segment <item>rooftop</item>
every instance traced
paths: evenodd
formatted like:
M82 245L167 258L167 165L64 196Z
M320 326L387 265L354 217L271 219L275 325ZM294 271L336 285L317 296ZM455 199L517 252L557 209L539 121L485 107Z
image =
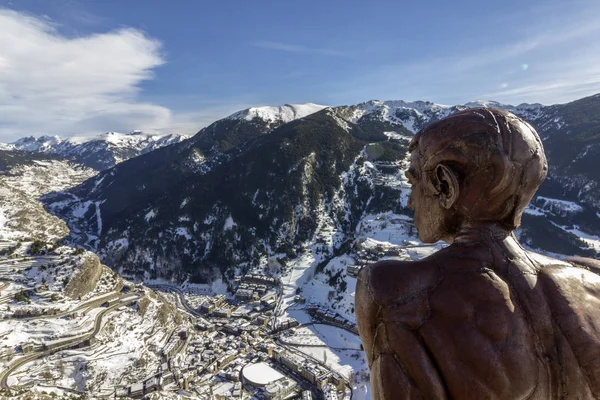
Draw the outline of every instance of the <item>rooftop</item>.
M259 386L265 386L280 379L285 376L280 373L272 368L267 364L263 362L259 362L261 363L252 364L245 366L243 370L243 374L244 378L254 385Z

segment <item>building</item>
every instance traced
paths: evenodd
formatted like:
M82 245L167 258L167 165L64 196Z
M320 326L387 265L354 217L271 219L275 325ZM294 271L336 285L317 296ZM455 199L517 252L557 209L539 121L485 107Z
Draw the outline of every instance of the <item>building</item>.
M216 326L212 323L202 318L198 318L195 325L196 329L204 331L214 331Z
M245 382L255 387L260 388L265 387L270 384L285 378L281 373L271 367L267 364L263 362L258 362L260 363L249 364L245 366L242 370L242 376Z
M311 362L307 362L303 367L301 372L303 377L312 383L319 388L321 388L326 385L329 381L331 377L331 373L326 369L317 364Z
M400 247L391 247L385 251L384 256L391 256L396 257L400 256L402 252Z
M214 297L214 299L213 304L217 307L221 307L226 302L226 298L225 295L218 295Z
M295 382L288 378L284 378L272 383L265 387L265 394L267 399L280 400L285 398L297 390L297 386Z
M315 384L318 388L322 388L326 386L329 382L331 377L331 373L329 372L323 372L315 378Z
M21 349L24 355L32 352L35 350L35 347L33 343L26 343L22 345L21 344Z
M143 382L138 382L131 385L131 386L129 390L129 397L136 398L142 398L144 394L144 386Z
M330 384L326 384L322 389L323 399L326 400L338 400L337 390L335 386Z
M350 265L348 266L347 267L347 274L355 277L359 275L358 274L362 268L362 266L360 265Z
M336 386L338 390L343 391L344 391L346 387L346 383L344 379L339 375L337 373L333 373L331 377L330 382Z
M302 400L313 400L312 392L308 390L306 390L302 392Z
M145 392L146 394L152 392L158 391L162 389L161 381L161 377L152 377L145 382Z
M272 357L276 360L280 362L283 355L284 355L287 353L286 349L285 349L281 347L274 347L272 350Z
M277 332L285 330L290 329L299 325L298 321L292 318L286 320L279 323L273 331Z
M166 360L176 354L180 347L182 343L182 342L179 335L173 334L167 343L161 351L162 353L163 359Z
M299 372L301 367L305 363L305 359L301 357L291 353L287 353L287 354L282 355L280 359L281 364L288 368L290 370L295 372Z
M213 314L214 316L222 318L227 318L231 317L231 309L222 307L224 308L218 308L214 309Z
M222 356L217 359L216 361L216 365L218 368L222 368L234 359L236 358L237 352L233 350L230 350L230 351L226 353Z
M256 274L249 274L244 277L244 281L247 282L263 284L272 286L276 284L276 280L274 278Z
M268 325L270 318L267 316L263 315L259 315L257 319L258 324L264 326Z
M230 334L236 335L236 336L240 334L240 329L238 326L231 324L227 324L223 327L223 331Z
M263 305L265 309L269 310L275 308L276 304L276 300L274 298L270 298L262 302Z
M175 381L174 375L170 371L166 371L168 372L163 373L162 378L162 385L165 386Z
M236 292L235 296L237 300L243 301L247 301L251 299L253 294L253 291L249 289L238 289Z
M207 301L200 305L200 310L202 313L209 314L213 312L216 307L215 305Z

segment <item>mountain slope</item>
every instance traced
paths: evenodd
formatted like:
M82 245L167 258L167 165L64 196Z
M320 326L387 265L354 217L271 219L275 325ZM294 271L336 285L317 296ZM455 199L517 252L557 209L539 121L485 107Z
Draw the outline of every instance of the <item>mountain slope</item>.
M203 260L209 272L243 256L246 263L262 255L267 247L277 248L310 238L319 222L317 212L326 203L331 204L341 183L340 177L357 158L364 145L352 133L361 134L360 128L348 131L339 125L335 112L326 110L284 125L267 135L259 133L267 126L250 121L243 122L256 139L224 153L214 150L201 163L205 169L186 168L197 150L205 147L207 137L217 142L223 137L214 134L224 124L229 125L232 121L222 121L204 131L188 143L169 147L124 163L68 193L58 193L46 198L52 211L73 218L82 203L88 207L84 214L85 226L79 225L77 229L84 232L94 225L95 235L102 226L100 247L108 258L118 253L109 249L117 243L128 243L127 249L119 253L120 265L134 265L136 270L152 269L153 264L164 264L164 268L175 271L178 264L186 272L195 272L198 261ZM101 223L98 218L98 207L101 211ZM131 201L123 203L123 196ZM143 230L144 238L137 236ZM140 175L143 170L150 175ZM147 248L154 248L148 255Z
M111 167L125 160L171 144L178 143L185 140L187 136L170 134L166 135L155 135L135 131L129 134L110 132L96 136L84 137L72 137L65 139L55 136L27 137L10 144L2 144L2 148L8 150L18 150L55 156L68 159L98 170L103 170Z
M543 115L533 121L544 140L545 148L549 161L550 173L556 183L552 189L554 193L560 194L574 200L579 200L596 208L600 209L600 94L582 99L563 105L558 105L547 107Z
M59 240L68 235L69 231L65 222L47 212L38 198L47 193L59 190L66 190L96 175L96 171L81 165L46 155L14 150L0 150L0 239L33 239L51 242Z
M576 138L576 150L571 154L574 167L582 160L592 173L581 167L585 180L576 180L568 191L560 190L565 175L559 167L551 169L550 177L528 210L520 234L525 244L551 252L594 256L600 249L600 219L597 206L586 194L598 184L594 174L600 168L598 158L586 156L586 149L595 149L598 140L594 133L596 121L592 116L586 122L571 116L579 107L578 103L545 107L538 104L513 106L481 101L455 106L445 106L427 102L371 101L357 105L326 109L299 119L287 120L299 116L284 108L249 109L214 123L189 140L126 161L69 191L51 194L44 198L49 210L67 220L72 229L71 240L97 250L109 265L119 265L123 272L143 278L162 276L205 281L222 274L229 278L254 266L262 265L271 256L290 259L317 240L324 241L319 251L332 255L347 252L356 238L355 228L365 215L389 210L410 217L411 213L405 208L408 186L403 177L409 143L413 133L428 123L469 107L491 106L508 109L531 121L543 136L550 164L561 165L562 135ZM600 103L594 97L581 100L591 116L600 114ZM568 129L565 135L555 129Z

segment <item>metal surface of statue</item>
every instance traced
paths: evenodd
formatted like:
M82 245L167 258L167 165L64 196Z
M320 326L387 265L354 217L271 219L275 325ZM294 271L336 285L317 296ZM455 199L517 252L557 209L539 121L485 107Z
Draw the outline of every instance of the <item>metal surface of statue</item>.
M521 215L547 173L547 164L540 138L530 125L510 113L494 109L468 109L434 123L415 135L410 147L412 164L406 174L413 187L408 206L415 211L414 221L422 241L429 244L443 239L449 246L420 261L382 261L364 268L359 275L356 293L356 317L370 368L372 399L600 399L600 262L592 259L576 258L560 261L525 250L511 232L520 225Z

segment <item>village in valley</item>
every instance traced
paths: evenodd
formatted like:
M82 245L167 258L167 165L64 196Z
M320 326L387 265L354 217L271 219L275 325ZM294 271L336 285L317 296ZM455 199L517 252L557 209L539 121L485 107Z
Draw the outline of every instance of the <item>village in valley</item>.
M425 246L417 242L411 218L390 212L363 215L348 250L335 255L330 249L339 247L336 223L324 214L320 216L318 232L309 242L294 248L292 253L272 251L251 269L235 268L236 274L226 283L219 278L209 283L176 282L129 275L116 265L105 266L94 252L60 244L55 240L65 234L66 228L60 220L39 209L39 215L49 218L49 222L39 225L6 225L0 233L0 398L123 398L174 399L185 398L210 399L369 399L369 370L354 317L354 293L358 274L365 265L387 258L406 260L419 259L439 249L441 244ZM391 174L376 175L374 185L391 185L405 193L408 186L401 172L395 167ZM38 196L49 189L30 190L28 180L12 179L10 190L26 189ZM52 188L62 188L53 181L72 174L69 166L52 175ZM7 215L17 215L23 207L4 210Z
M217 285L175 284L157 280L142 284L118 275L100 263L93 253L62 246L54 248L29 242L3 242L0 265L3 272L0 290L0 383L3 394L44 393L74 398L92 392L98 398L294 399L361 399L368 395L368 369L353 314L352 298L358 272L365 265L381 258L409 259L424 256L413 251L435 251L435 245L423 250L405 235L409 225L399 215L383 214L364 219L353 257L345 255L322 262L313 251L306 251L274 275L266 266L235 277L230 292ZM327 266L317 274L319 261Z
M331 367L325 360L302 352L303 347L315 347L326 357L326 345L313 336L311 340L295 343L295 333L319 326L340 330L348 341L348 349L362 358L356 326L337 315L314 306L307 307L314 318L313 322L301 324L293 318L277 319L277 309L281 304L282 288L278 279L259 274L250 274L236 279L237 289L233 296L192 294L167 283L144 286L123 279L99 263L90 267L89 271L76 271L95 255L65 247L32 251L33 243L8 243L4 245L0 267L3 273L0 289L0 306L2 334L0 338L0 384L4 394L23 394L35 387L36 391L75 398L93 388L100 398L140 398L155 393L161 397L175 394L204 399L250 398L281 399L300 396L304 399L320 398L327 399L349 398L356 377ZM107 379L97 387L90 386L96 358L109 363L114 354L114 362L123 361L116 353L131 344L154 349L154 355L138 353L141 357L134 362L136 368L130 369L126 380ZM74 290L66 277L82 274L99 276L93 289L83 295L70 299L67 293ZM167 326L153 327L137 317L148 312L149 304L158 305L154 318L164 318ZM126 330L137 334L116 340L114 326L120 320ZM303 303L301 296L295 295L294 303ZM90 362L81 361L84 354L89 356ZM78 370L77 365L85 367L85 374ZM134 339L129 345L122 341ZM171 316L160 316L165 311Z

